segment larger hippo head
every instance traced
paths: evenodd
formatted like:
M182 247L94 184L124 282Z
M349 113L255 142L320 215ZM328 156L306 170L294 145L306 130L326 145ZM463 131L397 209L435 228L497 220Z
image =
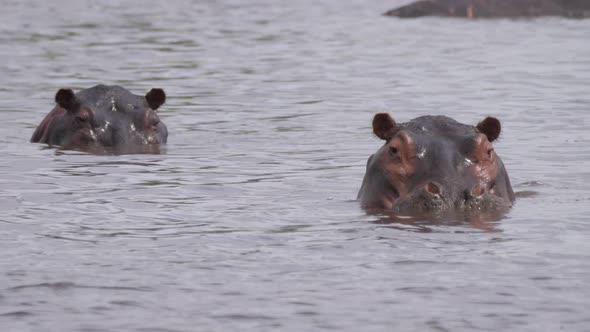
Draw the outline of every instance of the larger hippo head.
M388 113L378 113L373 120L373 131L376 136L385 141L384 145L369 158L362 186L358 195L363 207L370 209L385 209L399 214L420 215L439 215L452 212L504 211L512 205L514 196L507 173L501 159L494 150L492 144L499 136L501 129L500 123L496 118L488 117L475 126L462 124L448 117L442 116L423 116L398 125Z
M31 137L31 141L60 146L65 149L73 149L96 153L150 153L159 152L159 145L166 143L168 134L166 126L160 120L155 111L165 102L166 96L162 89L152 89L144 96L135 95L120 86L111 86L100 85L75 93L69 89L60 89L55 96L56 106L44 119Z

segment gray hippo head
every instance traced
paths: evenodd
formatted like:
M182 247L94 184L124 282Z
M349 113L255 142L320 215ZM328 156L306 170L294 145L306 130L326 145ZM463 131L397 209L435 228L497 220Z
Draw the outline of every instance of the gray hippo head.
M462 124L448 117L442 116L423 116L398 125L388 113L378 113L373 120L373 133L385 143L369 158L362 186L357 196L364 208L386 210L401 214L416 215L439 215L451 212L468 212L505 211L513 204L514 197L509 178L501 159L496 153L492 145L499 135L502 127L496 118L487 117L476 126Z
M158 153L160 145L166 143L168 133L166 127L155 111L166 101L166 95L162 89L152 89L144 96L138 96L119 86L111 86L99 85L76 93L69 89L60 89L55 96L56 106L45 118L37 128L31 138L31 142L39 142L62 147L64 149L72 149L96 153Z

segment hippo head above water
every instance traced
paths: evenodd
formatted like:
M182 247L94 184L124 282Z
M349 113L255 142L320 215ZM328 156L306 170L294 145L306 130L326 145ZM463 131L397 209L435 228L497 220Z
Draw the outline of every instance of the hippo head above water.
M413 18L426 16L459 17L472 19L479 18L519 18L549 16L557 16L569 18L577 18L581 19L590 17L590 1L586 0L419 0L408 4L388 11L383 15L404 18Z
M369 158L364 178L358 197L363 207L369 209L384 209L398 214L411 215L431 215L438 216L450 214L506 211L513 204L514 196L506 170L500 158L496 153L491 143L497 139L501 130L500 122L496 118L488 117L475 126L462 124L448 117L442 116L425 116L414 119L406 123L396 123L388 113L378 113L373 120L373 131L376 136L385 141L384 145Z
M160 144L166 143L168 134L166 126L160 120L155 111L165 102L166 96L162 89L152 89L144 96L138 96L119 86L111 86L99 85L76 93L68 89L60 89L55 96L56 106L45 118L37 128L31 138L31 142L45 143L61 147L65 149L72 149L95 153L158 153Z

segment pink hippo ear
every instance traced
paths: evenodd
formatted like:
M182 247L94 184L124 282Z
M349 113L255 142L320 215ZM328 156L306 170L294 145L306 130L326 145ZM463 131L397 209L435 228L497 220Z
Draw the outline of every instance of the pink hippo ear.
M74 92L70 89L59 89L55 96L55 102L61 107L65 109L70 112L75 112L79 109L80 104Z
M399 129L398 125L396 123L392 117L387 113L377 113L374 117L372 122L373 132L376 136L384 140L390 140Z
M166 99L166 95L164 91L161 89L157 88L153 88L147 93L145 97L149 106L152 110L157 110L161 105L165 103Z
M484 120L477 124L476 128L487 137L488 141L491 142L495 141L499 137L501 130L501 126L500 122L497 118L491 117L486 117Z

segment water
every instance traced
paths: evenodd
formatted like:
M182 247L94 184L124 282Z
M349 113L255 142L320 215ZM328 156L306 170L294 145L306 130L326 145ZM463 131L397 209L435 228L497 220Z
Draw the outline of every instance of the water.
M0 326L3 331L301 331L318 330L371 331L430 331L512 330L525 331L590 331L590 140L587 129L590 124L590 21L557 19L468 21L436 18L405 21L379 16L402 1L234 1L101 1L5 1L0 16L0 233ZM387 110L400 122L425 114L444 114L473 125L490 114L503 120L503 134L495 148L504 160L518 196L516 206L499 222L467 225L437 225L385 224L361 210L355 199L367 157L381 145L369 129L373 113ZM61 152L28 142L35 127L53 106L53 96L60 87L83 89L100 83L119 84L140 95L154 87L163 87L170 98L158 113L170 130L169 143L162 155L94 156L72 151Z

